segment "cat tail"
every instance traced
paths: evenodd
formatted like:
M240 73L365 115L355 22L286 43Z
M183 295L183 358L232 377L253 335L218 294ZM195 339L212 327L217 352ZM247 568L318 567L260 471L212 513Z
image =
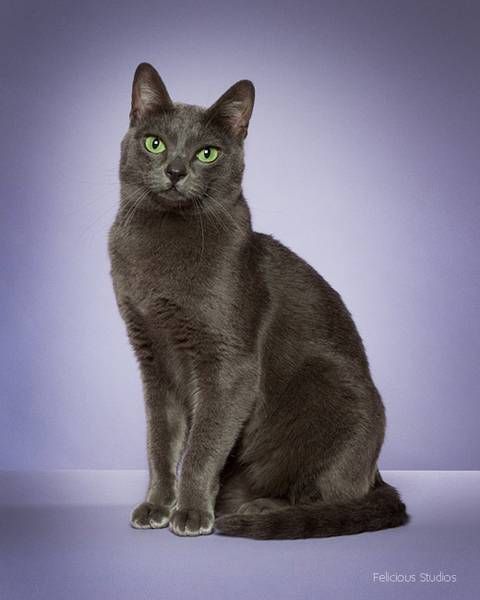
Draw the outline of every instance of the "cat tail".
M409 519L405 505L394 487L384 482L377 471L375 484L363 498L338 504L316 504L296 505L269 512L257 513L229 514L216 518L215 527L220 534L259 539L281 539L316 538L347 535L396 527L406 524Z

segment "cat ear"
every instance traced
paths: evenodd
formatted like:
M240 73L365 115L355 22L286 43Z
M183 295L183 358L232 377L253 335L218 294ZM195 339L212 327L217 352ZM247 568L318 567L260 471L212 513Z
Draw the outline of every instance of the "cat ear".
M174 105L160 76L154 67L147 63L140 63L135 72L132 88L132 99L130 117L130 121L132 125L140 118L144 115L151 112L172 109Z
M254 104L255 90L253 83L248 80L240 80L228 89L207 111L207 117L208 121L215 121L220 123L236 136L243 138L247 136L249 122L252 112Z

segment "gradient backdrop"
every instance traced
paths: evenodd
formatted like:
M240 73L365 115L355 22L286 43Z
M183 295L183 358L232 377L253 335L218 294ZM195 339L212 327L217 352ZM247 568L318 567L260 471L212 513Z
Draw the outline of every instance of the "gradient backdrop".
M389 426L381 467L395 469L480 469L479 332L480 47L480 3L470 2L419 1L317 2L312 1L196 2L49 2L3 1L0 9L1 329L1 406L0 469L146 468L143 407L139 377L112 294L105 238L117 205L119 142L127 127L132 75L138 62L149 61L157 67L175 100L208 105L239 78L252 78L258 92L247 144L246 196L251 205L256 229L273 234L313 264L343 296L364 338L376 382L386 402Z

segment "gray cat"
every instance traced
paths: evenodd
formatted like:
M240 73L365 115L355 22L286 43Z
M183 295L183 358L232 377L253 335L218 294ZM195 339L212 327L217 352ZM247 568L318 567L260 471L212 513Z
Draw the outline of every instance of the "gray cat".
M385 431L384 406L371 377L362 340L339 294L308 264L270 236L254 232L241 185L244 166L243 144L254 104L254 87L249 80L238 81L209 108L173 102L155 68L143 62L136 70L133 83L130 126L122 142L120 168L121 202L109 236L111 273L118 306L140 368L146 407L149 484L145 500L131 512L131 525L136 528L169 528L177 535L210 534L214 528L223 534L261 538L324 537L384 529L405 524L409 518L396 490L383 481L376 466Z

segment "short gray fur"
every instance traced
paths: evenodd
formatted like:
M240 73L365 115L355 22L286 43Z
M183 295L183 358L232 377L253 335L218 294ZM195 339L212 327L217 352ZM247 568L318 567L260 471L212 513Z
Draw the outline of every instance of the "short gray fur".
M173 102L156 69L143 62L134 75L129 128L121 144L121 203L108 237L112 278L118 306L139 365L144 389L150 481L145 500L132 511L131 524L137 528L169 527L177 535L208 534L215 529L224 534L263 538L327 537L403 525L409 518L396 490L383 481L376 466L385 431L384 405L372 380L362 340L339 294L309 265L273 237L252 231L249 209L242 192L244 145L254 101L254 87L249 80L238 81L209 108ZM156 155L145 149L145 137L151 135L162 139L167 149ZM202 147L219 148L219 157L212 163L203 163L195 157Z

